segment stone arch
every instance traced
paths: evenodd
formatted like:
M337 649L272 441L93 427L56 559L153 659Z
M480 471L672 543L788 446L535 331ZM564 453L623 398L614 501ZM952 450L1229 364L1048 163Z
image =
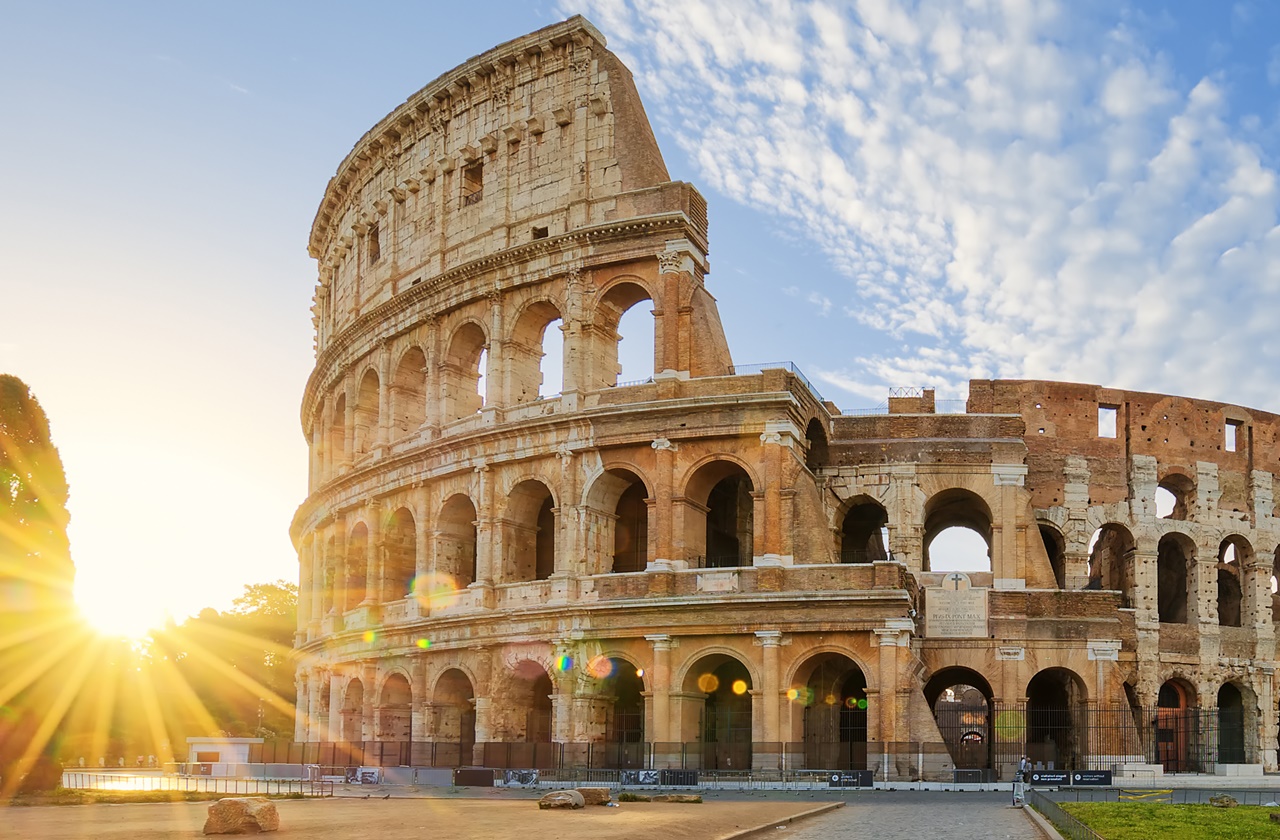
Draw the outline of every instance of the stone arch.
M806 446L805 453L805 462L807 469L815 473L829 462L829 450L828 437L823 422L817 417L813 417L808 421L805 431Z
M1157 482L1156 501L1157 516L1173 520L1189 520L1196 503L1196 486L1194 478L1180 471L1170 470ZM1158 513L1167 506L1170 510L1163 514Z
M1242 764L1251 763L1256 752L1257 706L1253 691L1247 684L1231 679L1222 684L1217 693L1218 750L1217 764Z
M597 302L590 315L589 346L588 352L593 363L586 389L593 390L616 385L621 371L619 359L619 344L626 337L619 333L619 327L624 315L634 307L647 300L656 304L656 299L652 292L640 278L628 275L613 278L600 288L596 296ZM651 373L657 370L657 344L655 340ZM651 317L649 335L656 335L656 325Z
M552 739L552 695L557 693L557 687L546 666L534 660L525 658L516 661L502 674L499 686L491 686L491 706L494 710L492 725L500 741L528 744L550 743ZM533 763L518 763L512 766L537 766Z
M984 498L973 491L961 488L950 488L936 493L927 500L924 507L923 571L991 571L992 517L990 507ZM976 569L941 556L934 558L931 551L933 543L944 531L949 532L957 527L976 533L987 547L987 569ZM952 565L964 565L964 568L951 569Z
M754 554L754 491L758 485L750 471L735 459L721 456L707 459L690 471L684 489L686 550L708 568L743 566L752 566Z
M364 738L363 720L364 698L365 690L362 681L358 678L352 678L347 684L343 693L343 699L340 711L339 740L346 743L354 743L363 742Z
M363 522L357 522L352 528L347 539L345 556L343 564L343 587L342 610L347 612L359 605L368 595L369 583L367 579L369 534L368 526Z
M506 387L506 402L513 405L534 401L547 394L541 386L547 381L548 371L543 370L543 359L547 354L547 341L554 339L563 345L562 316L560 305L548 299L540 298L525 304L516 315L511 333L503 348L507 363L505 375ZM563 366L552 379L563 383ZM550 330L560 330L556 335L551 335ZM562 359L563 353L551 354Z
M380 420L379 410L380 394L380 381L377 372L371 367L365 370L359 382L354 413L354 458L359 458L369 453L377 445Z
M886 510L880 502L867 495L858 495L851 498L842 506L843 514L840 520L840 562L845 563L868 563L888 560L886 546L888 515Z
M947 666L934 672L923 687L923 693L954 766L959 769L994 769L996 760L994 718L995 710L994 692L987 678L971 668L960 666Z
M1084 680L1072 670L1061 667L1050 667L1037 672L1028 683L1026 688L1027 706L1026 754L1033 762L1068 770L1082 769L1087 747L1085 740L1085 723L1088 695Z
M1187 623L1189 619L1188 588L1190 565L1195 562L1195 546L1191 539L1184 534L1173 532L1161 537L1158 544L1157 569L1158 616L1160 623Z
M756 684L749 666L736 652L713 652L700 655L689 664L682 683L680 722L685 741L699 741L702 746L702 769L744 770L751 768L753 733L752 689Z
M822 770L861 770L867 768L868 719L870 713L867 672L850 654L833 651L812 652L795 668L787 695L788 700L801 706L804 711L793 719L792 739L803 741L805 768Z
M375 741L409 742L412 738L411 723L411 716L413 701L410 679L402 672L394 671L383 680L377 707L377 719L375 723Z
M381 598L383 602L399 600L412 594L416 572L417 542L419 537L414 516L409 507L401 506L387 515L383 527L384 539L382 587Z
M584 496L589 531L588 568L591 572L621 573L645 571L649 557L649 532L648 519L650 492L643 476L629 465L608 467L596 474Z
M470 497L462 492L450 496L442 506L436 524L435 534L434 571L435 585L443 589L461 590L477 580L477 514L475 506Z
M598 699L588 726L598 732L602 732L606 750L607 766L623 768L640 767L645 763L645 695L644 670L625 654L610 652L594 657L586 663L586 671L595 684L592 696Z
M1038 524L1038 532L1056 584L1059 589L1066 589L1066 543L1065 536L1057 526L1049 522L1041 520Z
M390 390L390 409L392 417L392 440L397 441L414 435L426 420L426 381L427 363L423 351L415 345L405 350L396 366Z
M470 764L472 760L472 748L476 740L475 683L471 675L462 667L455 665L442 671L435 683L431 695L431 706L428 712L427 732L436 743L437 764Z
M1162 765L1166 772L1188 772L1201 767L1201 729L1199 724L1197 692L1192 682L1184 678L1175 676L1165 681L1158 690L1153 726L1156 761Z
M537 478L526 478L515 484L509 492L502 522L504 553L503 580L508 582L542 580L549 579L557 570L557 505L549 486Z
M488 339L485 330L476 320L465 320L455 328L449 339L444 357L440 365L442 421L446 423L468 417L479 411L486 404L486 395L482 395L479 388L482 375L486 373L482 368L482 359L488 347ZM485 375L486 389L489 383Z
M1218 552L1218 561L1216 565L1217 604L1218 622L1220 626L1241 627L1245 604L1244 591L1244 569L1253 561L1253 549L1248 540L1239 535L1230 535L1221 541Z
M337 465L346 461L349 456L347 448L346 427L347 422L346 415L347 398L345 393L338 393L333 402L333 407L329 414L330 420L327 430L328 440L328 458L331 474Z
M1125 592L1127 602L1132 603L1135 590L1135 559L1136 544L1132 534L1124 525L1109 522L1100 526L1094 533L1089 546L1088 582L1085 588L1095 590L1109 590Z

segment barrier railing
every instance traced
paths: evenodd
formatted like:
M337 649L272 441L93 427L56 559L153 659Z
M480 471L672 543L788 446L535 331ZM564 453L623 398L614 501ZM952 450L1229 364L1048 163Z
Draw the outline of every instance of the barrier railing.
M1063 836L1072 840L1104 840L1099 834L1077 819L1066 812L1054 801L1035 789L1027 789L1026 794L1026 802L1054 825Z
M70 789L108 791L166 791L214 793L232 795L301 795L307 797L333 796L333 783L319 780L222 778L205 776L194 773L183 776L184 771L197 771L200 765L178 765L178 774L162 774L98 773L75 771L63 772L63 787Z

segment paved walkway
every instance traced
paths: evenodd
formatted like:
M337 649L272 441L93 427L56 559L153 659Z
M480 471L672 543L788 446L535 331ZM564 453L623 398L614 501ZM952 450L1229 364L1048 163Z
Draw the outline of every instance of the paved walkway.
M1043 836L1022 811L1009 807L1010 794L1004 793L971 793L887 791L848 796L846 807L804 821L785 831L787 840L928 840L932 838L956 837L979 838L983 840L1043 840Z

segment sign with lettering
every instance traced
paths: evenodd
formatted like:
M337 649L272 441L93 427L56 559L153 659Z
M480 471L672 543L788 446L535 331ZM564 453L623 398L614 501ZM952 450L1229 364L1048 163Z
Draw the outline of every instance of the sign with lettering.
M927 588L925 600L925 636L938 638L971 638L988 636L988 588L972 588L969 577L961 573L951 573L944 576L941 586Z
M1039 770L1030 773L1029 781L1031 785L1035 786L1040 785L1049 786L1068 785L1070 782L1070 773L1066 771L1053 771Z
M844 771L843 772L831 773L828 779L830 787L872 787L874 783L873 771L868 770Z
M1077 771L1072 774L1072 785L1099 785L1108 786L1112 784L1112 771L1097 770L1087 771Z

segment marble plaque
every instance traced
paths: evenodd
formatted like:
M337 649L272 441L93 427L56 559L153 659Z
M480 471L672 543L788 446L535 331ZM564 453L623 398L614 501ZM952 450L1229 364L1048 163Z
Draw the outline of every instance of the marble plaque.
M925 636L937 638L986 638L988 634L988 588L972 588L967 575L956 573L945 576L941 587L930 587L926 590L925 609Z

